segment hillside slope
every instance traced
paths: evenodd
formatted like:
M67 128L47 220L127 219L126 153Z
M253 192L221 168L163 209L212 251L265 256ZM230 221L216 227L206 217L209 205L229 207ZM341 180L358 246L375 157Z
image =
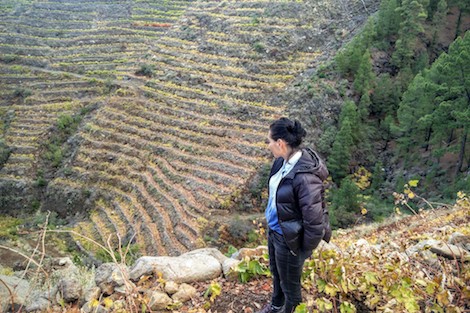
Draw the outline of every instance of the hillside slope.
M232 200L239 197L269 158L264 145L267 127L272 120L286 112L284 106L273 106L273 97L281 91L315 59L337 48L377 8L377 1L237 1L233 2L203 1L33 1L1 1L0 82L2 89L0 108L2 119L0 171L0 212L12 214L51 210L78 223L74 229L87 236L105 243L111 234L119 234L124 243L134 242L143 254L174 255L203 244L200 231L214 215L225 216Z

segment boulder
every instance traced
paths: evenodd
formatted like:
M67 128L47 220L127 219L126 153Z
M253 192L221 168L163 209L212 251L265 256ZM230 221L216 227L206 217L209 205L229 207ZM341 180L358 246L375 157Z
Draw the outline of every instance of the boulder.
M115 287L121 286L125 284L127 279L129 270L126 266L120 264L110 263L105 263L97 268L95 275L95 283L101 290L104 294L109 295L113 293Z
M150 298L149 304L150 310L154 311L157 310L162 310L172 303L172 299L164 292L160 291L153 291L148 293Z
M431 246L438 243L439 241L432 239L428 239L430 240L425 240L421 241L417 244L406 249L406 254L409 256L413 256L413 255L418 253L423 250L426 249L430 248Z
M439 242L432 245L431 244L430 250L438 255L440 255L450 259L456 259L464 261L470 261L470 253L462 248L455 245L450 244L439 241Z
M323 240L319 243L318 247L314 250L320 251L331 250L333 250L337 252L337 254L342 255L342 252L340 248L336 245L331 242L329 243Z
M183 254L180 256L189 256L197 254L200 255L205 255L210 256L215 258L222 264L224 260L226 260L228 257L221 253L218 249L214 248L200 248L202 249L197 249Z
M189 300L197 295L197 289L192 286L188 284L184 283L182 284L181 284L178 290L172 297L173 301L178 301L183 303Z
M190 253L175 257L169 257L165 256L159 257L155 257L145 256L138 259L135 264L130 273L130 277L133 281L137 281L143 275L153 274L159 272L166 281L171 280L180 283L186 282L207 281L219 277L222 272L222 267L220 262L213 256L203 253Z
M449 243L451 244L462 248L469 252L470 252L470 236L463 235L462 233L456 232L452 234L450 240L449 238Z
M224 277L232 279L232 278L236 279L237 277L236 273L233 272L233 268L237 267L239 263L243 262L242 261L237 259L227 258L222 264L222 266Z
M90 302L88 301L96 300L100 297L101 291L102 290L98 287L95 286L90 288L84 292L84 298L85 302Z
M73 277L63 277L59 282L57 286L60 294L65 303L69 303L74 302L80 299L82 295L82 287L80 283L77 278Z
M30 285L28 281L12 276L0 275L0 281L1 279L0 288L0 312L5 312L11 308L12 304L14 308L24 305L28 296L31 292ZM15 308L14 312L18 311Z

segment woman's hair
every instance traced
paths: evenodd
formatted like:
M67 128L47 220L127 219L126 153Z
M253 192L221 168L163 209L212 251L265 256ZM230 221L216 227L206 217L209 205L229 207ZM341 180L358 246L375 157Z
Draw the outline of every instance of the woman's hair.
M306 131L301 125L301 123L297 120L293 121L285 117L283 117L273 122L270 126L271 138L274 140L282 139L287 142L290 147L295 148L299 147L303 139L306 135Z

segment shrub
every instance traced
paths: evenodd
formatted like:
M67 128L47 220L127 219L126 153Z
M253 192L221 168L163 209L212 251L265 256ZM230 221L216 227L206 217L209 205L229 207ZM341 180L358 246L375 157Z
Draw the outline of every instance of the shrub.
M154 74L155 69L153 65L147 64L142 64L139 70L134 73L137 75L145 76L149 77L153 77L155 73Z

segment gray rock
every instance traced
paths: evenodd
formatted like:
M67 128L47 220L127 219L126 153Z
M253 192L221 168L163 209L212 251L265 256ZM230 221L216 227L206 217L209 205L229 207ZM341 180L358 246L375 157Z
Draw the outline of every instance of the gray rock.
M128 280L129 274L128 276L129 269L125 266L120 264L110 263L105 263L97 268L95 275L95 281L96 285L100 288L103 293L109 295L114 292L114 288L124 285Z
M408 256L412 256L417 253L425 249L429 249L432 245L437 244L439 241L432 239L428 239L430 240L425 240L421 241L417 244L407 249L406 248L406 253Z
M229 278L235 278L237 277L236 273L234 276L233 268L235 268L238 264L242 262L241 260L229 258L222 263L222 266L224 277Z
M218 249L214 248L202 248L200 249L194 250L181 255L182 256L189 256L197 254L200 255L206 255L211 256L215 258L222 264L224 260L228 258L228 257L221 253Z
M29 312L33 312L37 311L42 312L46 311L52 307L53 303L48 298L41 296L37 297L34 297L32 301L26 306L26 311Z
M165 283L164 291L168 294L171 295L177 292L179 288L179 286L176 282L172 281L169 281Z
M466 236L461 233L457 232L456 232L452 234L450 240L449 238L449 243L456 246L460 247L470 252L470 236Z
M73 277L66 277L62 279L61 279L58 284L58 289L61 296L65 303L69 303L74 302L80 299L82 295L82 287L80 283L77 278Z
M160 257L153 257L147 256L139 258L136 262L130 273L130 277L133 281L137 281L141 276L160 272L165 280L171 280L179 283L211 280L220 276L222 272L222 267L220 262L212 256L207 254L193 253L192 253L175 257L168 257L164 256Z
M89 301L84 304L80 310L81 313L106 313L110 311L103 306L101 305L94 306L93 303L95 301Z
M88 289L84 294L85 294L84 298L85 302L87 302L98 299L101 293L101 289L100 288L95 286Z
M184 283L182 284L181 284L178 290L172 297L173 301L178 301L183 303L189 300L197 295L197 289L192 286L188 284Z
M430 248L431 251L437 254L445 257L451 259L456 259L466 261L470 261L470 253L462 248L454 245L445 243L441 241L440 242L433 244Z
M0 306L1 312L5 312L11 308L12 302L14 307L25 305L27 298L31 291L30 285L28 281L12 276L0 275L0 279L3 283L0 283ZM4 285L5 283L8 287L8 288Z
M251 249L253 248L243 248L238 251L232 255L232 258L240 260L242 260L246 257L261 256L268 253L268 249L267 246L258 246L258 247Z
M154 292L150 292L149 296L150 296L149 306L151 310L160 310L164 309L169 305L172 303L172 299L164 292L160 291L152 291Z

